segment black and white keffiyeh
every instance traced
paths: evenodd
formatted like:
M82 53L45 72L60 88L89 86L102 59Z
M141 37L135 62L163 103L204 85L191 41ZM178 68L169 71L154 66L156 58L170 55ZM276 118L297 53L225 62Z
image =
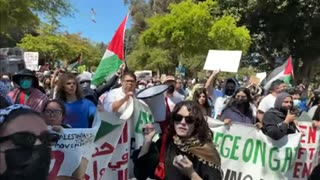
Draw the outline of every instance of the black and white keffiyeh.
M15 104L13 105L12 105L6 108L2 109L0 109L0 127L5 121L7 116L13 111L19 109L31 109L28 106L19 104Z

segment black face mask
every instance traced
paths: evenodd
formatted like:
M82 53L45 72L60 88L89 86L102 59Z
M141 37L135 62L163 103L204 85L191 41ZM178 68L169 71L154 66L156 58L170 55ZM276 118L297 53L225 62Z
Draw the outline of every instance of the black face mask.
M7 167L5 172L2 174L0 174L0 179L7 180L43 180L47 179L51 158L51 148L45 145L38 145L31 148L22 148L10 149L5 151L5 158Z
M174 93L175 87L174 85L170 85L167 90L167 93L170 94Z
M230 96L232 96L234 94L234 90L232 89L226 89L225 91L225 95Z
M236 99L235 102L236 105L245 105L249 104L249 101L245 99Z

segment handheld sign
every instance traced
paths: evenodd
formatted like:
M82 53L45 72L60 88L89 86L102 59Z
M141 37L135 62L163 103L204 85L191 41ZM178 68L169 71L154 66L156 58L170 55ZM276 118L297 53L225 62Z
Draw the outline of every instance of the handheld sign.
M27 69L34 70L38 70L38 69L39 53L37 52L24 52L24 58L26 66Z
M234 72L234 73L238 71L239 66L242 53L242 51L238 51L220 50L209 50L204 67L204 70L220 70L224 72Z
M267 77L267 73L266 72L262 72L260 73L256 73L256 77L259 78L259 83L260 83Z

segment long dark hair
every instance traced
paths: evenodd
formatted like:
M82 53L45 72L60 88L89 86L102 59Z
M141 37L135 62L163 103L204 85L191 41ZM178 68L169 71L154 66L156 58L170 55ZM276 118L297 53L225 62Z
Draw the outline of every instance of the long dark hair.
M240 92L244 92L242 93L246 94L247 98L247 102L244 107L244 113L246 114L252 111L250 105L250 103L253 103L253 98L252 98L250 90L247 88L242 87L238 89L237 89L234 94L229 101L226 107L224 108L226 109L232 107L234 107L239 108L239 104L236 102L238 102L236 98L236 95Z
M196 103L204 108L206 112L205 113L207 114L204 114L210 116L211 114L211 106L210 106L208 97L206 88L198 88L200 89L196 89L193 95L193 101L196 102ZM206 99L205 103L202 105L199 104L198 100L200 96L203 93L205 95L205 99Z
M174 122L173 118L184 105L190 113L190 117L191 116L195 118L194 126L194 130L191 135L193 137L197 137L195 138L199 139L201 144L205 144L206 142L211 141L212 143L212 139L213 135L212 132L209 127L201 108L196 102L192 101L182 101L175 105L174 109L171 113L171 117L167 131L167 136L169 139L173 137L176 133L174 127Z
M320 105L318 105L317 109L316 109L313 117L312 120L320 120Z

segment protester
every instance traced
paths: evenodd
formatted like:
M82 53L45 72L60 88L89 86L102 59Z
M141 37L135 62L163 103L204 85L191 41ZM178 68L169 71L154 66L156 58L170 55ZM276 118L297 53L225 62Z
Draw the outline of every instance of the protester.
M8 101L6 97L0 94L0 109L2 109L7 107L11 105L12 105L12 103Z
M320 176L320 164L319 164L315 167L314 168L311 173L311 174L308 179L309 180L318 180Z
M65 123L69 124L73 128L87 128L91 127L94 117L96 111L96 107L91 101L84 98L83 98L81 90L79 86L79 83L77 83L75 75L74 75L70 73L65 73L59 77L59 81L58 82L56 99L63 101L66 108L65 121Z
M182 80L183 79L177 78L175 84L175 90L174 94L176 97L180 97L183 101L185 98L185 92Z
M93 89L91 87L91 81L92 77L91 73L85 72L77 76L77 79L80 84L84 97L92 102L97 106L99 104L99 100L98 100L101 95L108 91L113 87L116 85L117 81L122 74L126 67L125 63L123 63L119 68L117 72L108 80L108 82L102 85L97 88Z
M320 105L318 105L312 118L312 124L314 127L318 127L319 129L320 125Z
M223 94L220 89L215 88L217 80L218 74L219 76L220 71L213 71L207 80L205 84L205 88L206 88L208 92L207 93L212 100L214 105L215 103L215 102L218 97L222 97L223 95Z
M129 99L134 97L136 88L136 77L132 72L128 71L127 71L123 73L121 80L121 87L114 89L113 89L107 93L105 98L104 105L104 109L108 112L117 112L122 111L124 110L124 106L123 106Z
M146 88L148 83L146 83L148 82L144 80L140 80L139 82L138 80L138 84L137 82L138 86L137 89L140 90L142 90Z
M264 96L263 97L264 93L264 89L258 85L252 84L246 87L250 90L251 97L252 95L253 102L256 108L257 107L258 107L260 103Z
M59 130L62 128L71 128L71 126L67 124L64 124L64 120L66 112L66 110L63 102L57 99L52 99L51 101L50 99L44 107L44 111L43 112L46 117L46 124L51 126L55 127L55 129Z
M0 84L0 109L4 108L13 104L13 103L10 98L10 97L7 96L7 95L9 91L9 88L1 79Z
M11 91L13 88L12 81L11 83L10 76L8 75L2 75L1 77L1 81L4 82L8 89Z
M294 121L296 120L296 113L295 115L292 111L293 104L293 100L289 93L281 92L277 97L274 104L274 108L269 109L264 115L263 118L263 124L265 131L264 133L268 136L275 140L277 140L281 139L284 135L295 133L297 129Z
M319 105L320 103L320 89L316 89L318 90L314 90L312 93L312 95L308 103L308 107L310 108L316 105Z
M7 94L15 104L24 104L30 107L34 110L38 112L42 112L43 110L44 104L48 101L48 97L38 89L39 85L38 84L38 80L35 75L31 70L27 69L24 69L19 72L13 76L13 82L17 84L19 86Z
M221 97L216 98L215 105L214 103L215 114L215 118L216 118L221 115L222 110L224 109L230 99L234 94L235 92L239 87L238 81L233 78L228 78L224 81L223 90L223 96Z
M50 96L52 92L51 93L52 89L51 86L51 82L50 78L44 78L42 82L44 90L45 90L45 93L49 98Z
M183 101L182 96L177 96L177 93L175 93L176 80L175 79L173 76L166 76L166 80L165 78L164 83L165 84L169 86L166 92L166 104L169 108L171 112L172 111L175 105L180 102Z
M61 68L57 68L54 72L51 79L51 86L52 90L51 97L55 99L56 98L57 88L57 84L61 75L62 75L66 72L65 70Z
M190 78L187 82L185 92L185 96L188 97L193 95L191 94L193 89L194 84L193 84L191 79Z
M281 80L276 80L272 82L270 87L269 89L270 93L262 99L260 103L259 103L257 115L258 120L261 122L263 118L264 113L268 111L269 109L274 107L275 101L277 96L286 89L286 84Z
M0 180L45 180L47 177L50 165L51 157L51 150L50 146L54 144L58 141L59 136L56 134L49 133L43 117L37 112L28 108L28 107L20 105L12 105L5 109L0 109Z
M250 92L250 90L246 88L239 88L231 98L228 103L224 110L222 111L221 116L219 119L223 120L224 124L228 125L232 122L238 122L248 124L255 124L256 120L255 113L256 110L253 104L253 101Z
M134 172L137 179L142 180L149 178L164 179L203 179L222 180L222 174L220 157L212 141L212 133L208 126L201 109L195 102L189 101L182 101L176 105L172 112L172 117L170 120L169 126L165 135L155 143L152 140L155 134L155 130L152 124L145 126L144 135L145 139L144 144L140 150L134 152L133 158L135 163Z
M193 97L193 101L197 103L201 108L204 115L207 116L213 117L213 112L211 107L212 101L210 104L210 100L207 94L207 90L204 88L198 88L194 93Z

